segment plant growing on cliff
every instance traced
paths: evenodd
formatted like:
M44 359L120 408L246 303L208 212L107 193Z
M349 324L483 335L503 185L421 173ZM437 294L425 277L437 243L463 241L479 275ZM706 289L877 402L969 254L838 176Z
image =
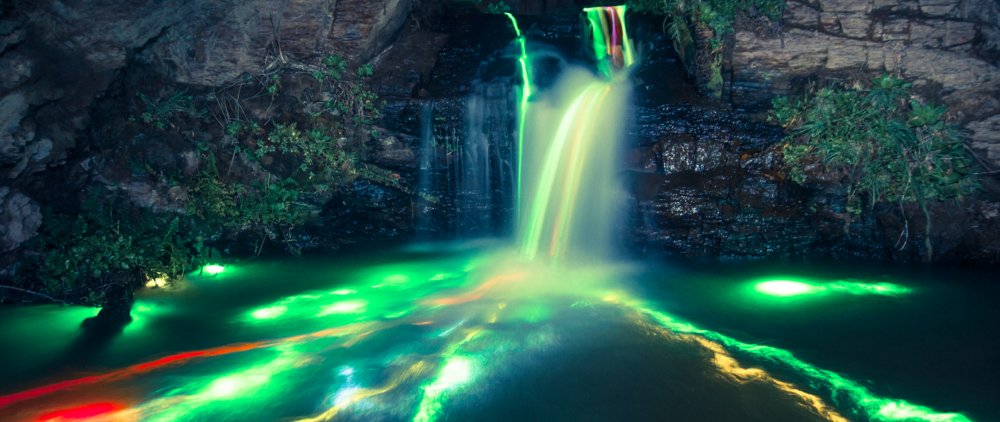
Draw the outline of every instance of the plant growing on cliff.
M723 83L722 70L722 54L725 37L734 31L735 22L739 16L753 14L762 15L773 21L779 21L784 5L784 0L752 0L748 1L730 0L629 0L627 4L631 10L665 16L663 28L670 34L674 47L689 74L695 73L699 65L703 66L707 74L706 87L715 97L721 96ZM706 55L699 64L698 51L695 41L697 32L709 33Z
M178 91L164 97L151 97L139 92L136 97L141 103L138 119L134 116L129 120L139 120L160 130L166 129L168 125L173 126L171 120L180 115L187 115L193 117L200 117L200 113L193 105L192 97L184 91Z
M978 185L971 173L973 163L956 129L944 121L946 107L917 101L910 95L910 84L889 75L872 79L870 87L837 88L833 87L810 90L804 97L796 99L781 97L774 100L772 118L789 131L781 150L792 181L802 183L811 175L822 174L831 175L847 188L847 211L853 214L861 213L865 201L871 206L880 202L898 203L902 213L904 204L911 203L918 205L924 217L924 250L927 261L934 256L930 237L932 225L929 203L947 199L959 199L970 194Z
M164 277L177 278L204 264L211 254L211 250L203 245L202 240L182 216L155 212L130 206L125 199L103 189L89 196L79 213L64 213L48 211L40 234L29 246L32 250L44 251L44 255L37 256L28 263L20 284L56 297L84 297L87 304L96 305L103 303L105 293L114 289L115 273L132 272L148 278ZM120 287L131 289L138 288L145 279L130 280L133 285Z
M292 253L297 253L298 247L291 242L293 229L302 224L316 211L314 207L302 201L305 188L293 180L269 176L262 182L249 182L226 177L218 171L215 155L210 152L202 156L206 164L190 184L187 216L196 224L210 230L235 234L249 232L257 236L255 253L260 254L267 239L279 241Z

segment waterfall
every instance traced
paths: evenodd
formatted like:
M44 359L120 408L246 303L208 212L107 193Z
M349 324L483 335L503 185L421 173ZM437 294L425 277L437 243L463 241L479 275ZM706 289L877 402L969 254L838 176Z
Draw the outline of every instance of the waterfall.
M435 176L437 157L433 123L433 101L426 101L421 104L420 115L420 140L418 178L417 190L420 195L417 203L415 228L418 233L426 233L431 231L433 227L433 222L425 199L433 196L436 180Z
M543 256L559 261L572 255L599 255L606 252L615 222L615 212L620 194L615 175L618 147L624 128L622 124L631 90L628 80L628 71L634 62L631 44L627 36L624 19L625 6L585 8L587 19L586 37L593 42L598 75L586 69L568 69L553 89L544 93L534 93L538 98L532 102L529 112L523 113L524 127L523 189L519 203L517 235L522 254L530 260Z
M475 82L473 91L465 100L464 136L455 154L456 200L456 217L459 233L466 237L487 236L497 235L502 228L509 226L506 218L515 183L514 176L516 116L511 113L515 106L509 82L503 81Z

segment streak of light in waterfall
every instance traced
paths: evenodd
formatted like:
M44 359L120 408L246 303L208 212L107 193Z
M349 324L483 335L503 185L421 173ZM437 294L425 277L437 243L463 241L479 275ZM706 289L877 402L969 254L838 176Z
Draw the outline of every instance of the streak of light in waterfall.
M520 99L518 111L517 152L517 164L514 200L514 210L520 210L522 194L525 130L528 113L529 103L532 93L530 62L526 46L526 40L522 33L515 17L510 13L505 13L512 25L516 35L520 54L518 60L522 81L522 85L520 89ZM520 216L520 212L515 211L515 225Z

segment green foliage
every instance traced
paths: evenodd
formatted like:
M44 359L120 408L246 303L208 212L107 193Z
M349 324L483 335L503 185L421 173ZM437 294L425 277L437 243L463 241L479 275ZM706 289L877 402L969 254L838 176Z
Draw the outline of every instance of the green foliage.
M870 205L880 202L918 203L927 218L926 229L929 233L930 216L927 210L928 201L963 198L976 189L977 183L972 174L973 163L956 129L944 121L946 107L916 101L910 97L910 84L890 76L874 78L869 88L824 88L810 91L803 99L781 98L774 100L772 118L790 131L781 150L792 181L803 183L808 175L824 173L833 176L847 187L849 212L856 214L862 211L862 197L867 197Z
M365 64L361 66L356 70L356 75L360 78L368 78L374 76L374 67L370 64Z
M338 184L339 179L343 177L343 173L351 169L356 158L346 152L342 146L338 145L328 132L316 127L304 133L297 129L295 123L289 125L275 124L268 136L266 142L259 146L256 152L258 159L273 152L277 152L294 156L300 163L297 170L309 180L318 179L331 183Z
M335 55L325 57L322 63L323 69L313 71L312 76L319 81L322 82L326 80L340 80L343 76L346 69L346 61L341 56ZM370 69L370 65L366 65L369 69Z
M335 115L344 116L356 127L371 125L380 117L380 105L378 95L367 87L365 81L374 75L374 67L370 64L364 64L355 69L354 74L355 78L350 80L344 78L346 70L346 61L341 57L334 54L323 59L323 69L312 71L312 76L320 83L322 88L331 94L324 107L327 111Z
M784 5L783 0L751 0L747 1L733 0L630 0L625 2L631 10L667 16L680 15L692 19L693 22L703 24L712 29L718 41L721 37L733 31L736 18L741 14L757 13L775 21L779 19Z
M779 20L784 4L784 0L751 0L747 1L733 0L630 0L626 3L631 10L665 16L664 27L671 36L674 48L681 58L689 74L694 74L697 52L692 34L692 27L701 27L710 29L713 35L709 40L709 56L705 64L709 79L706 83L706 88L716 97L721 96L723 82L721 61L724 36L734 31L734 25L738 16L750 14L761 14L773 21Z
M79 213L59 213L48 211L40 235L29 245L32 249L45 251L44 257L28 264L34 275L32 282L36 288L52 295L86 297L89 304L99 304L106 289L110 287L104 280L115 271L124 271L138 268L148 277L161 277L176 278L204 264L212 253L181 216L154 212L129 206L128 202L110 192L97 192L88 199Z
M147 177L181 188L176 202L187 207L183 211L158 213L131 206L128 200L108 193L103 187L84 204L79 214L47 214L40 235L30 247L38 258L18 272L20 285L61 298L88 298L89 303L99 304L109 284L121 279L122 271L138 271L147 277L175 279L205 263L213 250L203 244L240 239L243 233L257 236L256 250L258 254L268 242L296 255L302 247L294 232L316 216L328 190L340 188L358 176L404 190L397 174L373 165L361 164L357 154L369 137L379 135L371 126L380 115L380 99L365 83L375 72L370 63L348 72L347 62L338 56L328 56L313 75L328 100L325 113L316 113L305 119L257 122L247 108L285 103L280 84L298 76L277 69L202 97L193 97L182 91L159 97L137 95L136 116L129 118L162 130L183 124L202 125L208 113L197 112L195 101L204 100L220 130L218 140L201 136L191 141L197 166L194 175L175 170L154 169L130 156L124 164ZM251 85L255 95L243 95ZM179 121L179 116L199 119Z
M281 85L280 82L280 76L276 74L268 78L268 83L266 89L267 93L273 96L277 95L280 90Z
M173 93L165 98L152 98L142 93L138 93L137 97L141 103L138 119L143 123L151 125L160 130L164 130L169 126L173 126L171 120L180 115L185 115L196 118L201 117L201 114L193 105L192 97L184 91L179 91ZM130 120L134 121L138 120L133 116Z

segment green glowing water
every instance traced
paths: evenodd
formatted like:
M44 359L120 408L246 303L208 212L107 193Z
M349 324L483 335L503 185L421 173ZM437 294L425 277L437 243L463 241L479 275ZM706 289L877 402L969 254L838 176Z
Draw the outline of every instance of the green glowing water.
M841 280L828 282L821 282L801 280L769 279L754 284L754 289L759 293L772 296L785 297L820 295L843 293L843 294L864 295L900 296L910 293L910 289L902 286L887 282L871 283Z
M95 402L116 404L140 420L270 420L407 419L430 421L443 418L506 419L545 415L555 419L673 417L720 420L770 414L769 420L824 420L788 387L814 396L848 420L962 420L995 418L996 341L985 327L1000 320L988 298L1000 292L948 283L909 284L910 274L885 275L885 270L828 276L784 268L777 279L761 269L745 268L737 271L660 269L635 272L630 266L589 263L561 269L525 262L517 253L473 249L435 254L389 253L376 258L274 262L227 266L227 277L201 275L175 290L151 289L140 295L134 314L136 322L110 340L84 336L74 326L97 310L66 307L14 308L3 310L0 326L5 353L16 351L18 360L4 359L0 367L0 396L54 381L119 370L141 362L196 350L237 350L118 377L0 408L12 420L33 419L40 414ZM785 309L780 302L796 296L770 296L755 289L764 280L807 280L811 287L847 282L906 289L903 295L827 293ZM740 378L711 358L713 351L680 336L688 335L718 344L743 368L764 368L770 378ZM658 396L635 401L607 391L645 391ZM663 291L625 289L628 284L664 287ZM940 309L954 309L950 318L940 318ZM924 341L933 332L935 343Z

